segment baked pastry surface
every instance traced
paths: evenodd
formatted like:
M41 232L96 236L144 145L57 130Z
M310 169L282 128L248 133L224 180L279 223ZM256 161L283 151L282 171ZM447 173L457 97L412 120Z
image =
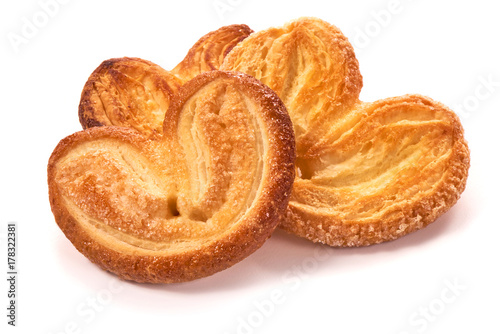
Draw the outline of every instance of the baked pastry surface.
M292 124L284 106L275 93L257 80L247 75L212 70L202 74L185 84L171 101L165 116L163 135L158 139L153 139L132 129L113 126L91 128L71 135L62 140L55 149L48 163L48 182L51 207L58 225L77 249L93 262L122 278L139 282L166 283L187 281L210 275L232 266L256 250L270 235L285 212L293 183L295 150Z
M183 60L171 72L185 83L197 75L204 72L219 69L226 55L240 42L249 36L254 31L246 25L241 24L237 25L230 25L222 27L205 35L197 41L189 51Z
M395 239L426 226L454 205L465 188L469 165L469 152L458 116L445 106L421 95L407 95L367 103L359 100L362 79L352 46L339 29L321 20L313 18L302 18L291 22L281 28L273 28L255 33L240 43L227 55L220 69L246 73L256 77L275 91L286 105L294 126L297 149L296 177L286 217L281 224L282 228L297 235L334 246L364 246Z
M79 116L81 125L85 129L96 126L117 126L130 127L150 137L156 137L161 136L164 116L172 97L177 91L181 85L203 72L218 69L227 53L238 43L250 35L253 31L247 25L229 25L207 34L198 40L185 57L173 70L167 71L152 62L138 58L115 58L104 61L90 76L82 91L79 107Z

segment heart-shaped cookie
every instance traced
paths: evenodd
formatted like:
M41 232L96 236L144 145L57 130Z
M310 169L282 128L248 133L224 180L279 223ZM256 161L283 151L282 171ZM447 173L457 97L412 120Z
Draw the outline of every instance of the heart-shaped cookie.
M246 25L229 25L207 34L198 40L190 50L184 59L172 71L167 71L152 62L137 58L115 58L104 61L90 76L83 89L79 109L80 122L84 129L96 126L117 126L130 127L150 137L157 137L161 135L164 116L172 98L181 85L203 72L218 69L224 58L231 49L241 41L250 35L253 31Z
M321 20L313 18L301 18L280 28L272 28L253 34L236 46L226 57L220 69L246 73L256 77L275 91L284 102L294 125L297 149L296 178L286 217L280 226L286 230L314 241L336 246L362 246L395 239L426 226L454 205L465 188L469 165L469 152L458 117L447 107L426 97L413 94L366 103L359 100L362 80L352 46L339 29Z
M48 164L48 181L51 207L58 225L76 248L93 262L125 279L141 282L166 283L187 281L213 274L238 262L257 249L270 235L285 212L294 177L294 140L292 124L282 102L272 90L248 75L217 71L203 73L184 85L174 97L165 115L164 130L162 137L154 140L132 129L113 126L91 128L74 134L62 140L53 152Z

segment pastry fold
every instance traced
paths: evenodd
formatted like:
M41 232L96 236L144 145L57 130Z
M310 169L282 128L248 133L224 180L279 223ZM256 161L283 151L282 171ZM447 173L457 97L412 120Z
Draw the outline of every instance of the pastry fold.
M276 94L257 80L247 75L214 70L201 74L185 84L171 100L163 125L163 135L155 140L130 128L112 126L91 128L68 136L59 143L49 160L48 175L50 204L58 225L76 248L94 263L124 279L140 282L167 283L187 281L210 275L230 267L256 250L270 236L286 209L294 177L294 139L292 125L284 106Z
M221 70L244 72L255 77L275 91L285 104L292 120L296 138L297 152L296 177L287 213L281 224L282 228L301 237L335 246L364 246L395 239L426 226L454 205L465 188L469 165L469 150L463 135L463 128L455 113L442 104L420 95L406 95L367 103L359 100L362 79L352 46L340 30L326 22L315 18L302 18L291 22L280 28L273 28L254 33L235 47L225 58Z
M178 90L181 85L204 72L218 69L224 58L233 47L253 32L247 25L229 25L209 33L198 40L185 57L173 70L167 71L152 62L138 58L115 58L104 61L101 65L96 68L87 81L82 91L79 107L79 117L81 125L85 129L96 126L119 126L132 128L152 138L161 136L162 130L163 118L173 96Z

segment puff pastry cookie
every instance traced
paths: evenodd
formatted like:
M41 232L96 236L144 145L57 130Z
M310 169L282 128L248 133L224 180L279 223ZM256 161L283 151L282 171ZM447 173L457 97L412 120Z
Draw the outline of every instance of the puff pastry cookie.
M161 139L154 140L132 129L113 126L91 128L71 135L61 141L52 154L48 166L48 182L51 207L58 225L76 248L93 262L122 278L139 282L167 283L187 281L210 275L227 268L241 260L260 247L273 231L286 209L294 177L294 140L292 123L282 102L272 90L248 75L217 71L210 71L202 74L185 84L171 101L166 114Z
M118 126L131 127L150 137L157 137L161 135L164 116L172 97L177 91L181 85L202 72L218 69L224 58L233 47L253 32L247 25L230 25L209 33L202 37L189 51L184 60L171 71L167 71L152 62L137 58L117 58L106 60L92 73L83 89L79 107L79 116L81 125L85 129L96 126Z
M339 29L321 20L313 18L301 18L280 28L272 28L253 34L235 47L226 57L220 69L247 73L259 79L275 91L284 102L294 125L297 149L296 177L287 213L281 227L290 232L314 241L336 246L363 246L395 239L426 226L454 205L465 188L469 165L469 152L458 117L447 107L424 96L408 95L368 103L359 101L362 79L352 46Z

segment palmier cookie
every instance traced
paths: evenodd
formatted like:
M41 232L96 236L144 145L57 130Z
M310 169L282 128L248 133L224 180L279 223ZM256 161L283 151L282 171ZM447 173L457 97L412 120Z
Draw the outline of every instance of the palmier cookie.
M171 71L167 71L152 62L137 58L115 58L104 61L90 76L83 89L79 106L79 117L81 125L85 129L96 126L109 126L113 125L133 128L150 137L156 137L161 135L164 116L172 98L181 85L203 72L218 69L224 57L234 46L253 32L247 25L230 25L211 32L200 38L189 51L184 60Z
M274 92L257 80L247 75L212 70L202 74L185 84L175 96L165 116L164 133L161 139L153 140L133 129L112 126L91 128L71 135L62 140L55 149L48 163L48 179L50 203L56 222L73 245L91 261L124 279L140 282L167 283L187 281L210 275L234 265L260 247L278 224L280 215L285 213L294 178L294 161L295 157L293 127L283 104Z
M296 178L286 217L280 225L283 229L310 240L336 246L364 246L395 239L428 225L454 205L465 188L469 165L469 150L463 135L463 129L457 115L442 104L420 95L406 95L368 103L359 101L362 79L353 49L345 36L335 27L317 18L301 18L280 28L271 28L251 35L232 50L225 59L221 69L246 73L256 77L275 91L286 105L294 126L297 149Z

